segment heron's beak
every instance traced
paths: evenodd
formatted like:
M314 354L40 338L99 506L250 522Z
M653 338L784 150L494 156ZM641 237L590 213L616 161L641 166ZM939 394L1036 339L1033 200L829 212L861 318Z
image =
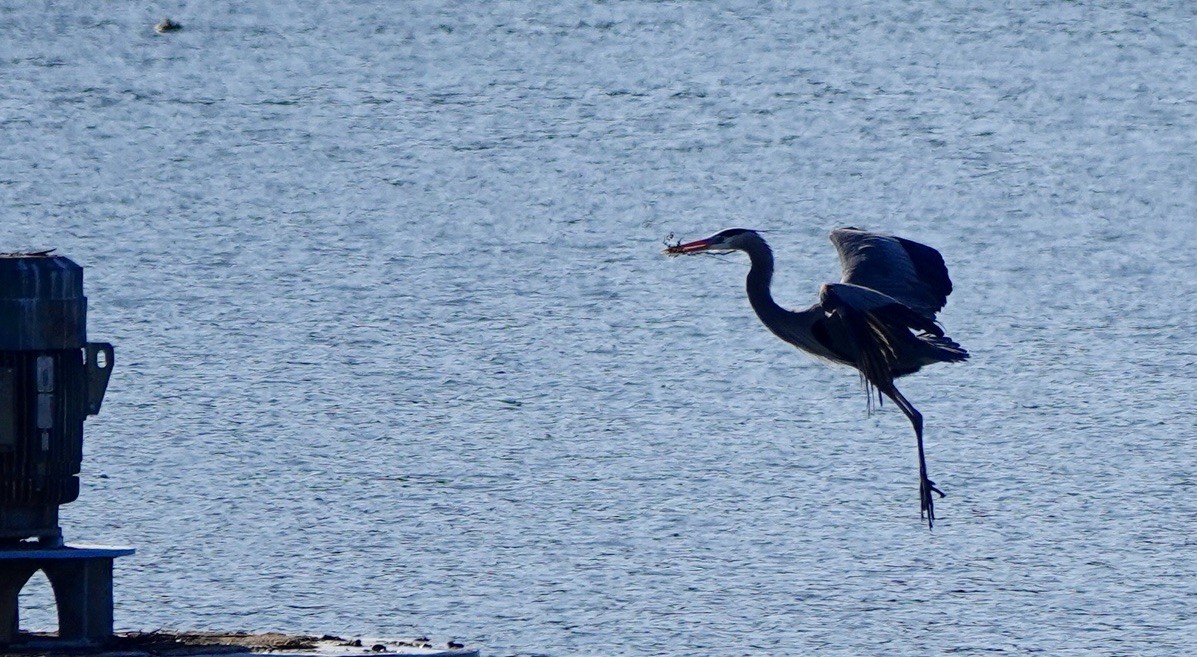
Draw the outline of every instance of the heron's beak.
M709 238L686 243L682 243L670 246L662 251L667 255L674 256L678 255L699 253L707 250L711 248L712 242Z

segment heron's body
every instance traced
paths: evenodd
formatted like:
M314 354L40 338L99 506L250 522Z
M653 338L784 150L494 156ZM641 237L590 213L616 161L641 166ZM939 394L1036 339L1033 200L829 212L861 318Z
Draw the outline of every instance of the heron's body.
M671 255L734 250L746 251L752 264L745 283L749 300L758 317L777 337L819 358L856 368L867 386L892 399L911 421L918 441L921 505L930 525L935 520L931 492L943 495L927 477L923 450L921 414L900 394L893 381L933 363L967 360L968 353L944 334L934 319L953 289L941 256L934 248L900 238L845 227L832 232L830 237L839 252L844 273L842 282L822 285L819 302L799 312L784 309L773 300L770 288L773 271L773 254L767 243L754 230L728 229L703 240L672 246L665 251Z

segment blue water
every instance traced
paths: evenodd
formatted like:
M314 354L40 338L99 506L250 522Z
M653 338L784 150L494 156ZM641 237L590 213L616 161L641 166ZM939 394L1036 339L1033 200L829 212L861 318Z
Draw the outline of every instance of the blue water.
M90 338L116 344L116 368L101 414L88 420L82 498L62 510L68 540L137 546L117 567L117 629L232 629L457 638L491 655L999 654L1174 655L1197 653L1197 337L1197 159L1197 9L1190 3L904 3L552 3L181 2L151 7L69 2L0 3L0 251L53 246L86 267ZM974 359L904 378L903 391L927 416L929 474L946 491L933 533L919 520L914 440L905 417L889 406L869 417L855 373L811 361L761 328L743 296L744 257L664 259L659 252L666 235L692 239L733 224L764 229L777 254L776 298L803 307L840 274L826 231L847 224L899 234L940 248L957 288L940 320ZM24 626L54 625L53 613L34 590ZM164 12L185 26L178 34L152 32Z

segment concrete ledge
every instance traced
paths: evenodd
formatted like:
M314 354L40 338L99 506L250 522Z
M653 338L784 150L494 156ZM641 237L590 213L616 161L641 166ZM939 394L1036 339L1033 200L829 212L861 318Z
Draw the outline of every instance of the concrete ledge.
M134 554L136 549L125 547L78 545L47 548L36 544L0 548L0 561L22 560L69 559L115 558Z

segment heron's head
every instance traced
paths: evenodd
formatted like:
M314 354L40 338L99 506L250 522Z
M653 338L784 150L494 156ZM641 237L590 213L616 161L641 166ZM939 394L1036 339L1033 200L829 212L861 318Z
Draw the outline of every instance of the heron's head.
M663 253L672 256L693 254L707 252L729 252L735 250L748 251L750 247L763 242L757 231L743 228L729 228L721 231L706 238L686 243L680 243L668 246Z

